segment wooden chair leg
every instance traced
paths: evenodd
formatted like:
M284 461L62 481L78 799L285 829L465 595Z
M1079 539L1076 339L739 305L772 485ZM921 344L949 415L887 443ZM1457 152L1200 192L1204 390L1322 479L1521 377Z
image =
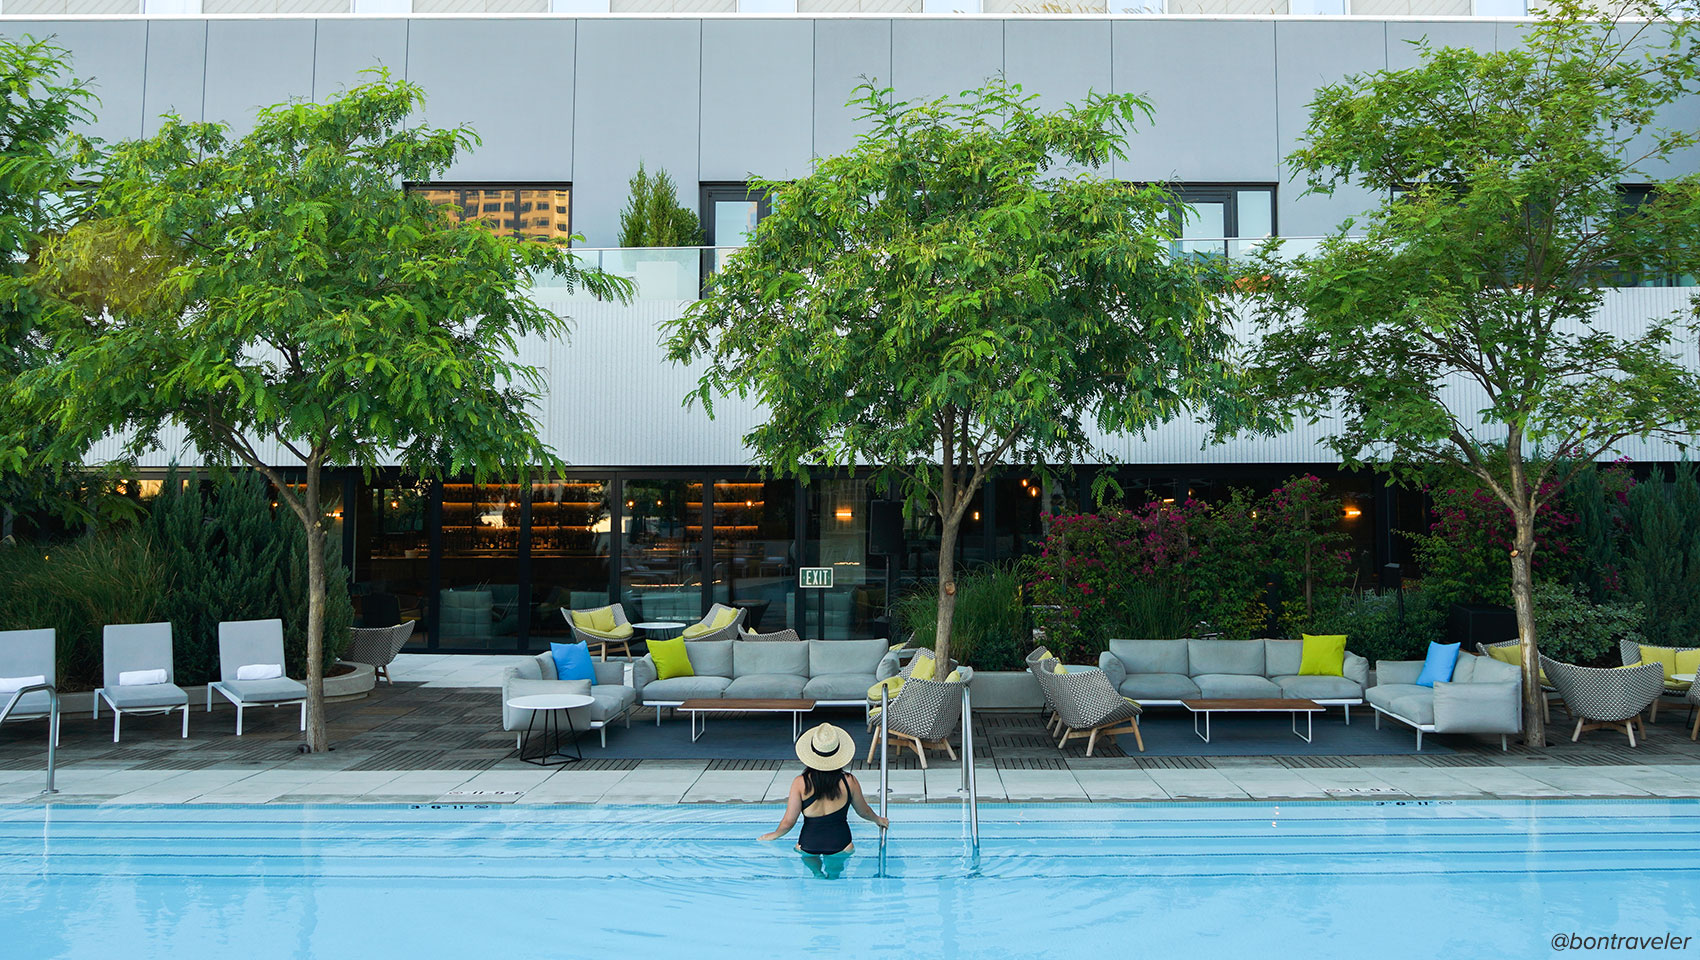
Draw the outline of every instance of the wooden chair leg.
M1649 707L1649 712L1648 721L1656 723L1657 721L1657 715L1659 704L1659 699L1655 698L1651 705Z
M1137 717L1130 719L1132 728L1132 732L1135 737L1138 749L1141 754L1144 750L1142 737L1139 726Z
M950 759L954 761L958 759L951 746L947 736L938 741Z
M864 763L871 764L873 760L878 744L877 727L876 728L876 734L870 737L868 753Z
M1696 710L1690 736L1691 741L1700 740L1700 710Z
M1572 742L1577 742L1583 730L1583 719L1578 717L1576 723L1572 738Z
M1631 718L1621 725L1628 737L1629 743L1632 748L1637 747L1635 732L1636 722L1638 718Z
M1094 727L1088 738L1086 756L1091 757L1100 728Z

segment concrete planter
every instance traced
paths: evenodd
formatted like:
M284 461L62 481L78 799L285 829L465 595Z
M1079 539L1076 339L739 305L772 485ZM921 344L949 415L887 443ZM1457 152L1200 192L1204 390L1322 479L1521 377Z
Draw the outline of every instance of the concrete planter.
M369 664L347 664L338 660L339 664L354 667L352 672L332 677L326 677L324 681L324 695L327 701L353 700L365 697L375 686L375 669Z
M971 698L974 710L1016 709L1037 710L1044 702L1036 678L1028 671L983 671L975 670L971 686Z

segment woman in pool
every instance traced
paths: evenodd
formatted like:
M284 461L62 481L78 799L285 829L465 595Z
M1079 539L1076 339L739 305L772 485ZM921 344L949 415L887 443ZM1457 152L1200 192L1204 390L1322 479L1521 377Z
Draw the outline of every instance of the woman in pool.
M803 823L796 849L803 854L810 869L820 876L836 876L843 865L843 857L854 850L847 818L851 805L863 819L876 823L883 829L889 821L873 812L865 799L857 779L843 770L856 755L855 744L845 731L831 724L822 724L804 733L796 744L796 752L806 768L791 784L785 814L775 830L760 837L763 842L786 836L801 814Z

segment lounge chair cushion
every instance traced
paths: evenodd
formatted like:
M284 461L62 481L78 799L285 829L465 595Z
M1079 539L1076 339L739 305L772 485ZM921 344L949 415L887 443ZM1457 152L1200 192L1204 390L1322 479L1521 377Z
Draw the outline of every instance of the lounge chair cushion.
M666 702L705 698L721 698L731 682L730 678L715 676L693 676L656 680L644 686L643 695L646 702Z
M803 687L802 696L807 699L837 701L861 701L867 693L867 685L868 673L847 673L845 674L829 674L813 676ZM877 703L879 699L877 685L872 699ZM889 699L894 699L897 695L895 690L889 695Z
M808 672L810 676L817 676L858 673L868 677L873 676L881 660L889 650L889 645L882 639L863 640L813 640L808 642L809 658Z
M1201 695L1200 689L1193 679L1183 674L1161 673L1130 674L1119 686L1118 691L1122 696L1138 700L1171 700L1198 699Z
M1172 640L1110 639L1108 650L1118 658L1128 674L1171 674L1186 675L1190 673L1188 659L1188 641L1183 639Z
M762 699L769 698L792 699L800 698L808 681L806 677L798 674L781 673L777 674L747 674L732 680L722 696L729 699Z
M795 643L773 642L755 643L733 642L733 677L740 678L750 676L791 675L805 681L809 676L810 644L801 642Z
M307 694L307 687L299 682L286 677L263 680L251 681L232 680L224 681L222 685L244 703L260 703L296 700L305 698Z
M1263 677L1265 664L1263 643L1252 641L1222 640L1195 640L1188 640L1188 652L1189 674L1196 678L1205 675L1240 675Z
M1272 678L1283 676L1295 676L1299 674L1302 658L1303 642L1298 640L1264 639L1266 675Z
M1230 674L1205 674L1192 677L1204 699L1269 698L1278 698L1282 696L1281 688L1275 683L1261 676L1234 673Z
M871 702L879 702L882 698L882 691L884 691L884 699L895 699L901 689L905 679L901 676L892 676L881 680L867 689L867 699Z
M1302 660L1298 675L1309 676L1340 677L1343 673L1347 637L1343 635L1315 635L1303 634L1302 639Z
M728 639L712 641L687 641L685 645L695 674L699 676L716 676L730 679L735 675L733 669L733 659L734 641Z
M682 639L651 640L648 645L649 654L655 666L658 679L663 680L695 676L697 672L685 644Z
M44 691L36 691L22 696L7 719L18 719L29 716L48 713L50 709L50 696ZM10 701L12 694L8 693L0 697L0 708Z
M1286 698L1327 700L1332 699L1362 699L1364 690L1354 681L1344 677L1330 676L1278 676L1273 679Z
M186 692L174 684L161 683L144 685L121 686L104 689L106 700L120 710L137 710L182 705L189 701Z

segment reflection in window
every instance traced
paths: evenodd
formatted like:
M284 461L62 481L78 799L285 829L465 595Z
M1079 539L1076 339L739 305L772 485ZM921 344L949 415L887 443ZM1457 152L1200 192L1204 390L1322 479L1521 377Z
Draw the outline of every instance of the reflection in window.
M1175 246L1176 251L1198 255L1241 256L1249 252L1261 239L1274 235L1274 186L1210 185L1179 185L1173 190L1190 210L1179 208L1174 211L1175 224L1180 240Z
M430 562L427 523L429 485L421 482L371 488L357 502L358 514L355 519L354 594L358 622L366 626L384 626L388 620L419 622L408 645L421 648L429 641L425 625Z
M519 592L519 554L523 508L519 486L465 483L443 483L442 488L442 546L439 573L438 646L444 648L512 650L517 644L521 611Z
M702 617L701 523L703 483L662 480L627 480L623 487L620 598L631 621L668 621L690 624Z
M481 220L499 235L538 239L556 239L564 241L570 239L570 185L551 186L414 184L407 187L408 191L424 197L434 205L447 208L452 221Z
M611 525L609 483L602 480L573 480L551 483L537 483L532 486L531 531L532 591L530 645L537 650L570 634L562 609L591 609L609 604L609 568Z
M771 211L770 203L766 196L743 183L704 183L701 188L702 216L706 246L721 248L735 248L747 245L761 219ZM734 253L731 249L715 250L709 269L718 270L725 257Z
M796 580L794 549L796 520L795 483L788 481L716 481L713 488L713 600L749 610L744 629L754 632L770 632L792 625Z

